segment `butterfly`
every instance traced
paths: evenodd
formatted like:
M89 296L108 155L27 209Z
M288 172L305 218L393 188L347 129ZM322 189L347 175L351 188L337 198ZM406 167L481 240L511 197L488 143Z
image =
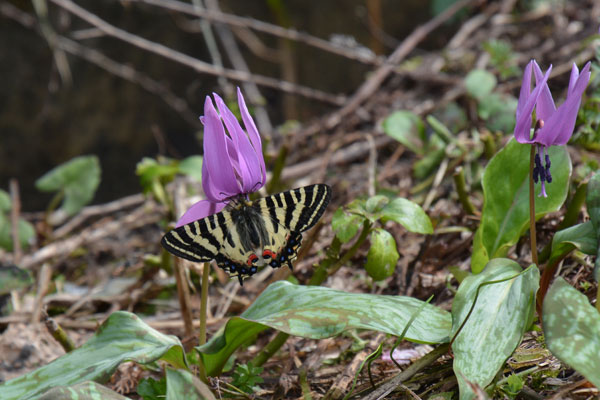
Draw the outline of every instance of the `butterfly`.
M179 257L196 262L207 262L215 259L218 266L232 275L237 275L241 286L244 278L255 274L259 268L268 265L274 268L287 264L292 270L292 261L296 258L302 239L302 233L315 225L325 211L331 196L331 188L324 184L315 184L264 197L251 201L242 196L232 199L222 211L169 231L163 237L161 243L166 250Z

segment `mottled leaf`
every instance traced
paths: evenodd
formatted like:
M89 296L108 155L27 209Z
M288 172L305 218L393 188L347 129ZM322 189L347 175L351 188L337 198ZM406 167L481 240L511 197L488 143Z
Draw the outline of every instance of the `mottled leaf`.
M166 372L167 382L167 387L166 400L179 400L183 399L188 400L217 400L206 384L187 370L167 368Z
M484 172L483 179L484 205L480 224L474 239L471 267L474 273L480 272L484 267L489 259L505 256L510 248L529 227L529 162L531 145L521 144L511 139L507 145L491 159ZM549 151L552 164L551 169L553 180L546 188L548 197L539 197L540 189L540 184L535 185L535 201L536 219L559 209L566 198L571 172L571 162L567 151L564 146L550 146Z
M587 221L587 222L576 225L557 232L554 236L552 242L551 255L548 264L550 264L562 258L570 252L576 249L590 255L595 255L596 253L598 241L591 221Z
M558 277L550 288L545 298L543 306L543 328L546 342L549 350L559 359L572 367L597 387L600 387L600 314L589 302L586 296L572 287L562 278Z
M483 388L488 385L519 344L526 329L532 323L536 294L539 283L539 269L533 267L524 272L516 262L508 259L495 259L490 261L482 272L465 278L459 287L453 302L452 311L453 326L451 331L456 332L466 318L477 296L473 311L453 342L452 348L454 355L453 367L458 380L461 399L470 399L474 396L466 380ZM483 283L505 279L511 277L515 278L501 282L483 285Z
M383 229L375 229L371 232L370 239L371 244L367 256L367 261L365 265L365 269L370 277L377 281L385 279L393 274L399 257L399 255L397 251L395 239L390 233Z
M374 330L396 335L400 335L412 315L422 306L423 302L411 297L349 293L318 286L298 286L284 281L280 281L270 285L240 317L234 317L229 320L223 329L216 333L207 344L197 348L200 352L208 374L212 376L217 375L231 354L242 344L259 332L269 327L297 336L318 339L334 336L346 330L354 328ZM426 343L438 343L447 342L451 326L450 313L428 304L420 312L407 331L405 339L415 342Z
M589 181L587 190L586 203L588 212L595 232L597 236L596 244L595 247L596 249L594 254L598 254L600 249L600 235L598 234L600 231L600 173L596 172ZM593 273L596 282L600 282L600 257L596 257L595 265Z
M390 220L394 221L400 224L409 231L418 233L427 234L433 233L433 229L431 221L423 209L417 204L404 198L396 198L390 202L382 209L381 214L383 221Z
M61 385L71 385L90 380L98 382L104 382L108 380L118 365L125 361L135 361L142 364L150 363L158 359L162 359L179 368L187 368L182 345L179 340L174 336L165 335L153 329L135 315L127 312L120 311L112 314L98 329L95 335L83 345L75 350L32 372L6 382L0 385L0 391L3 400L20 400L33 399L53 387Z
M44 393L38 400L120 400L129 400L129 398L121 395L104 386L94 382L86 381L81 383L69 386L58 386L51 389Z
M415 153L420 154L424 153L425 146L424 144L426 139L425 134L425 127L420 117L409 111L402 110L400 111L396 111L389 115L383 122L383 129L385 133L399 142Z
M101 171L98 158L94 155L77 157L51 170L41 177L35 182L36 188L42 191L49 192L63 191L64 199L61 208L68 215L73 215L92 200L96 190L100 182Z
M9 294L12 290L16 290L24 288L32 284L33 283L33 279L29 271L19 268L13 265L0 265L0 295Z
M480 69L475 69L468 73L465 79L465 86L468 93L475 98L481 101L492 92L495 87L497 83L496 77L491 73L487 71Z

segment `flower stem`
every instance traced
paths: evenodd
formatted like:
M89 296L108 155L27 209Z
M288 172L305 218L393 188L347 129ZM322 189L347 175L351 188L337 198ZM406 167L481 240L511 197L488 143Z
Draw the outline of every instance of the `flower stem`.
M534 162L536 149L535 145L531 145L530 159L529 182L530 223L530 241L532 262L538 266L538 258L536 237L535 216L535 204L534 183L533 176Z
M206 321L207 311L208 289L208 280L210 272L210 263L204 263L202 278L201 287L201 295L200 316L199 339L199 345L202 345L206 343Z
M290 336L288 333L282 332L278 332L274 339L268 343L258 355L253 358L251 362L253 366L261 366L280 349Z

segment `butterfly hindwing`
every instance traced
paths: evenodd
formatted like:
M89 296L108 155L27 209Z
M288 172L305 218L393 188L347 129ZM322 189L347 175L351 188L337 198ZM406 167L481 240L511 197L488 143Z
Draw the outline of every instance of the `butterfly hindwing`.
M316 184L265 197L255 201L233 200L220 212L177 228L165 234L161 242L167 250L177 256L196 262L207 262L215 258L217 265L233 275L237 275L241 284L244 277L252 275L257 272L259 266L266 265L276 268L286 264L291 267L291 261L295 258L302 239L301 233L312 227L322 215L330 199L331 193L329 186L322 184Z

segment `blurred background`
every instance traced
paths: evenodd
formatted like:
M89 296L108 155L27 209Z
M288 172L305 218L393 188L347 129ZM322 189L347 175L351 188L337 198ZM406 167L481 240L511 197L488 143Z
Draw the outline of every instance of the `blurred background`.
M197 117L202 115L204 97L214 91L226 98L232 107L236 85L241 87L263 136L272 151L286 134L293 134L295 121L304 123L341 105L342 95L351 95L385 55L389 55L415 27L428 21L455 1L331 0L317 3L295 0L264 0L246 1L216 0L170 1L56 0L12 1L0 0L0 189L7 190L10 178L18 179L23 211L43 210L53 195L35 189L35 181L50 169L79 155L96 154L99 159L103 178L92 202L105 202L140 191L139 178L135 173L137 163L145 156L154 157L160 154L178 159L201 153L201 126ZM440 47L461 23L460 13L419 45L420 49ZM237 72L245 79L231 79ZM301 36L300 40L291 40L290 35Z

